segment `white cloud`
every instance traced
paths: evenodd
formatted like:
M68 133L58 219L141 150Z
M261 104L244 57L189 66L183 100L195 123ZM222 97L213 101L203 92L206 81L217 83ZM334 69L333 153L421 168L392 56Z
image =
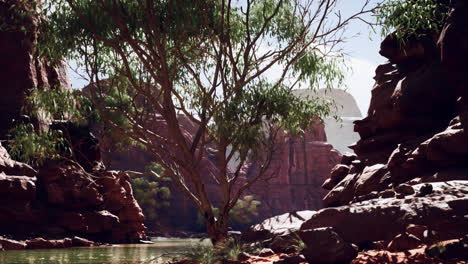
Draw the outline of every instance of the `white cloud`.
M351 69L346 76L345 81L346 87L346 91L353 95L356 100L359 107L365 117L370 103L371 93L372 88L374 84L374 80L375 70L378 65L367 60L359 58L352 57L347 60L347 66Z

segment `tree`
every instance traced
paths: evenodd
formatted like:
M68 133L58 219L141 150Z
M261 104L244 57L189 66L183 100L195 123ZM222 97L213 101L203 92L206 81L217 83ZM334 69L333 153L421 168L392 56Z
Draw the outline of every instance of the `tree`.
M89 86L89 93L103 120L122 135L135 141L151 153L166 173L195 204L206 221L208 234L214 243L223 242L227 235L229 211L234 207L245 190L260 179L274 176L266 172L275 148L274 143L279 130L295 134L307 128L312 120L330 114L330 105L315 98L306 102L292 95L291 90L304 85L313 88L323 85L331 86L342 81L343 75L340 70L341 57L334 51L342 40L341 33L349 22L370 11L366 0L358 13L343 18L336 10L338 0L249 0L243 1L221 0L197 0L193 1L175 0L156 1L106 0L48 0L42 6L47 19L43 24L42 50L46 56L59 59L65 58L77 60L93 85ZM201 175L200 166L207 154L207 148L216 149L217 170L208 175ZM106 90L110 87L117 89L126 107L105 107ZM219 213L215 219L212 198L208 196L206 186L207 180L214 181L219 187ZM242 177L241 169L247 159L254 157L260 169L257 174L247 179ZM114 123L112 116L121 113L126 119L125 125ZM195 131L193 137L186 136L187 122ZM236 159L236 168L229 170L229 164Z
M142 209L145 216L145 223L149 228L153 228L158 225L158 219L161 209L170 206L169 197L170 199L170 190L167 186L162 186L161 182L169 180L166 178L162 177L162 171L159 165L151 163L153 164L148 165L145 172L139 177L133 177L131 182L135 198Z
M437 33L441 30L448 13L448 0L391 0L381 3L376 10L377 23L382 26L382 35L385 36L394 31L397 38L402 41L405 41L411 38L419 38Z

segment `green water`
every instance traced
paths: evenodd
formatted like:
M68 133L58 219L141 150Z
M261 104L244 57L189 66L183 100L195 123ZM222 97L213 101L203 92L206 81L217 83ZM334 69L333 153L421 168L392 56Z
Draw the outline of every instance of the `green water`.
M193 247L201 243L206 244L210 242L201 242L197 239L169 239L165 240L156 240L154 244L134 244L87 248L52 249L42 250L30 250L8 251L0 252L0 263L3 264L112 264L149 264L164 263L180 255L188 250L193 250Z

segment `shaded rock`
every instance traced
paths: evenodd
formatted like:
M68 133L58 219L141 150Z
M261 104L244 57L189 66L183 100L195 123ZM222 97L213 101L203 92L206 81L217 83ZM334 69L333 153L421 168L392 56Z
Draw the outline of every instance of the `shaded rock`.
M303 255L299 255L293 254L295 255L288 255L281 259L281 260L274 262L274 264L297 264L307 262L307 261Z
M327 264L350 263L357 255L357 248L346 242L330 227L322 228L301 230L299 234L302 240L307 246L302 252L309 263Z
M341 164L339 164L332 169L330 177L331 181L335 183L335 184L339 182L345 178L349 171L349 167L345 165Z
M337 184L333 183L333 181L329 178L327 179L326 179L322 185L322 188L326 190L330 190L334 188L333 187Z
M433 191L433 186L430 184L425 184L423 185L422 185L417 194L418 197L423 197L432 193Z
M380 197L383 198L388 198L395 197L395 192L392 190L384 190L386 191L382 191L380 194Z
M356 160L357 159L357 155L353 153L345 152L347 153L344 153L340 162L340 163L344 165L349 165L347 166L351 165L352 161Z
M274 255L275 253L272 249L268 248L265 248L261 249L259 253L257 254L261 257L268 257Z
M32 177L36 176L36 170L35 170L30 166L24 163L12 160L6 149L0 144L0 173L3 173L9 175L25 176Z
M4 200L7 199L11 201L17 200L22 201L27 201L34 200L36 196L36 179L31 177L23 176L8 176L1 172L0 173L0 200Z
M417 225L412 224L408 225L406 229L406 233L407 233L416 237L421 240L424 239L424 231L425 233L427 231L427 227L422 225Z
M99 193L97 184L91 179L91 175L86 173L85 171L76 164L61 161L55 162L51 161L44 165L39 171L37 176L38 180L38 184L44 185L44 195L49 203L56 206L61 206L65 208L82 209L97 209L101 204L102 206L104 200L101 194Z
M422 243L420 239L413 235L405 233L403 233L398 235L389 243L388 248L389 250L394 251L405 251L411 249L413 249L419 247Z
M468 238L466 235L464 238L441 242L426 248L425 251L426 255L434 257L445 260L455 259L462 260L468 260Z
M252 256L249 254L245 252L242 252L238 254L237 259L240 261L245 261L251 258Z
M115 228L118 228L119 218L107 211L100 211L96 212L83 212L83 219L87 226L87 233L91 234L107 232L111 231Z
M310 218L316 211L299 211L297 212L287 213L282 215L276 216L265 220L261 223L253 226L244 231L241 236L241 240L248 243L268 240L275 237L279 237L294 236L294 239L298 237L292 234L298 231L305 220Z
M72 245L78 247L91 247L95 245L96 243L92 241L79 237L76 236L72 238Z
M72 240L68 238L67 238L60 240L47 240L43 238L37 238L30 240L26 241L26 245L27 249L47 249L60 248L64 248L71 247L72 245Z
M387 245L384 240L380 240L378 241L374 241L370 243L369 248L371 249L378 250L382 250L387 249Z
M388 241L405 231L407 226L411 224L424 225L438 233L441 239L449 239L458 237L468 231L468 220L464 218L466 211L461 211L455 210L448 205L449 201L462 200L468 190L468 181L453 181L442 183L434 183L434 192L424 197L417 197L417 195L406 196L406 199L387 198L385 199L375 199L349 205L331 208L322 209L314 214L301 226L301 230L305 230L326 227L333 227L345 241L361 246L374 241L384 240ZM417 194L423 186L423 184L413 186Z
M21 250L26 248L26 243L14 240L8 239L1 237L0 238L0 244L4 250Z
M414 188L407 184L401 184L394 188L397 193L407 195L411 195L415 193Z

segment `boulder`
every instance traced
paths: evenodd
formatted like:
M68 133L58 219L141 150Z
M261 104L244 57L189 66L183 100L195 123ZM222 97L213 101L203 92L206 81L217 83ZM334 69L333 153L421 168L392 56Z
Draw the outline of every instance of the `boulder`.
M405 232L396 236L388 245L388 249L391 251L404 251L412 249L419 247L422 243L420 239L413 235L409 234Z
M35 199L36 195L36 179L31 177L23 176L12 176L6 175L2 172L0 172L0 200L21 201L30 201Z
M40 168L37 176L38 180L38 183L44 186L42 195L47 198L47 203L51 204L51 205L69 209L84 209L88 210L92 209L96 209L103 204L104 200L101 194L98 190L98 187L90 174L85 171L78 164L64 161L50 161Z
M433 192L422 197L417 195L425 185L421 184L411 186L416 190L415 194L407 196L403 199L392 198L379 198L343 206L323 209L318 211L302 224L301 230L305 230L331 226L346 241L360 246L364 246L373 241L385 240L390 241L397 235L403 233L409 224L423 225L437 232L441 238L447 239L456 238L468 232L468 221L464 216L467 212L461 208L468 208L465 197L468 190L468 181L448 181L450 182L433 183ZM458 203L455 209L448 205L454 201Z
M96 245L96 243L92 241L79 237L76 236L72 238L72 245L76 247L91 247L95 245Z
M48 240L38 237L40 238L35 238L31 240L26 241L27 249L47 249L60 248L71 247L73 242L69 239L55 240Z
M275 253L272 249L268 248L263 248L263 250L262 248L258 254L258 256L263 257L268 257L274 255Z
M300 231L299 236L306 245L306 247L302 252L309 263L326 264L341 264L349 263L356 257L358 252L357 247L344 241L334 229L330 227L326 227L324 228L308 229Z
M7 239L3 237L0 237L0 244L4 250L21 250L26 248L26 243L10 239Z
M295 234L300 228L303 223L313 215L315 214L315 211L300 211L296 212L288 213L273 217L265 220L261 223L250 227L241 234L241 241L249 243L270 240L277 237L283 237L293 236L296 238Z

